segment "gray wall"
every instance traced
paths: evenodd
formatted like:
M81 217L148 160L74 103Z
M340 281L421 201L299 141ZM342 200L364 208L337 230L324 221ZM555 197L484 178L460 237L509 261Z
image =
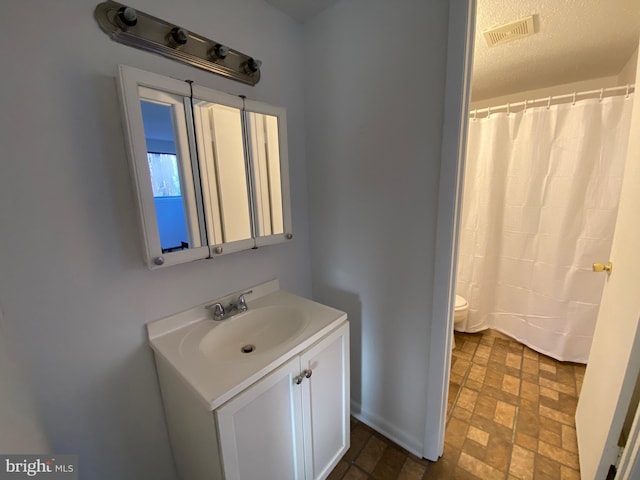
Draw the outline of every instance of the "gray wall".
M423 452L427 385L428 348L432 305L433 271L447 45L448 2L444 0L344 0L305 26L305 52L309 60L305 93L311 232L313 291L316 299L346 310L351 321L352 349L352 411L415 453Z
M45 437L41 423L35 408L33 398L24 374L22 367L17 358L14 346L11 342L12 336L4 320L1 307L0 310L0 440L0 452L7 454L19 453L25 454L49 452L50 448Z
M0 144L2 148L2 170L0 174L0 304L5 312L2 327L3 343L12 345L11 363L21 370L20 390L13 399L33 396L33 406L9 405L1 398L2 418L22 416L32 435L15 448L39 450L48 441L54 453L79 453L82 479L175 479L151 351L146 345L144 323L277 276L283 288L309 297L311 290L307 212L300 26L259 0L184 0L178 3L167 0L135 0L128 4L264 60L262 81L253 88L112 42L98 27L92 15L98 1L68 0L52 2L29 0L3 3L0 9L0 30L4 46L0 94ZM114 79L120 63L179 78L189 78L205 86L286 107L289 121L289 155L292 184L294 240L288 243L155 271L144 268ZM2 368L0 381L14 378ZM2 446L11 441L4 429Z

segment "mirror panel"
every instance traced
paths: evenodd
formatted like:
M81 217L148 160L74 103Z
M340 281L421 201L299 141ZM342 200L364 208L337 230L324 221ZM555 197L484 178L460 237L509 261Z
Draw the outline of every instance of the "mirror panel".
M155 209L160 246L162 253L173 252L201 246L206 243L206 238L194 191L194 174L186 136L185 108L181 97L143 87L139 87L139 92L143 126L150 176L151 187Z
M189 179L193 178L189 158L185 158L185 149L178 144L174 118L184 113L180 110L182 106L179 99L173 103L166 103L159 101L145 100L142 91L140 102L151 184L160 240L160 246L163 253L187 249L202 244L197 214L193 200L187 193L191 187ZM149 95L157 98L165 95Z
M202 167L206 173L203 177L206 209L212 221L209 226L210 244L218 244L235 242L252 238L251 219L242 118L242 113L239 108L198 100L194 105L195 121Z
M280 152L278 122L278 117L256 112L247 112L247 122L251 148L251 155L253 171L256 230L257 237L280 234L284 234L284 225L282 195L281 163Z

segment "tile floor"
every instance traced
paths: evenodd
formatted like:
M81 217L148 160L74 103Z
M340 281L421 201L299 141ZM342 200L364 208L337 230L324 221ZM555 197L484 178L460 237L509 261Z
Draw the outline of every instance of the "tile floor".
M560 362L540 354L497 332L490 330L475 334L455 333L457 348L453 351L444 455L435 463L414 456L365 425L353 419L351 427L351 448L329 476L329 480L379 479L384 480L487 479L522 480L571 480L580 479L574 420L577 399L584 376L585 365Z

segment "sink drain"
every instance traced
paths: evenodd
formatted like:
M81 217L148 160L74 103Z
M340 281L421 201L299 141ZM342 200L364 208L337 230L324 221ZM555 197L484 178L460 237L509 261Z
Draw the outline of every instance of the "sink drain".
M241 347L241 352L245 354L248 354L254 352L256 348L255 345L249 344L248 344Z

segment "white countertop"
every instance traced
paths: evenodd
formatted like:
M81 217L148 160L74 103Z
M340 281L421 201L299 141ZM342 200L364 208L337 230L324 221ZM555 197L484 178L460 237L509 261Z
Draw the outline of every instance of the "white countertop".
M304 328L289 340L266 352L257 352L235 361L219 361L210 359L200 351L198 340L221 324L233 321L236 317L217 322L212 320L212 312L204 308L205 305L220 301L225 305L237 297L237 293L207 303L183 312L147 324L150 345L156 354L162 357L169 364L210 410L214 410L252 384L319 340L332 330L347 320L346 313L279 289L278 281L274 280L252 288L253 293L246 297L249 310L272 305L297 307L308 314L308 322Z

